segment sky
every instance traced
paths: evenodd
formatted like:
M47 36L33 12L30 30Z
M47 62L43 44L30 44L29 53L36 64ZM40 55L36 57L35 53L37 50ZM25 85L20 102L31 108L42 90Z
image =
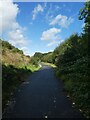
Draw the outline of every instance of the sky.
M0 38L1 38L9 42L13 45L22 50L23 50L24 54L32 56L35 52L41 52L43 53L53 51L57 46L68 38L69 38L69 36L75 33L76 33L80 34L82 31L82 27L84 26L84 22L79 20L78 21L79 10L84 7L84 2L12 2L12 0L6 0L9 2L7 2L0 0L0 12L2 19L0 19Z

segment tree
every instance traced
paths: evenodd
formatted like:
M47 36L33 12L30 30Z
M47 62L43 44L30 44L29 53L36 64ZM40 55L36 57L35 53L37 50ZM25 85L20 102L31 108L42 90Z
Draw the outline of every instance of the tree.
M82 37L82 44L83 42L84 46L88 47L87 48L86 52L87 51L88 58L90 53L89 52L89 48L88 44L89 46L90 32L90 0L87 2L86 1L84 8L81 9L79 13L79 20L84 20L85 25L83 30Z
M83 20L84 19L85 26L84 29L84 34L88 35L89 39L90 37L90 0L89 1L85 3L85 7L80 10L79 15L79 20Z

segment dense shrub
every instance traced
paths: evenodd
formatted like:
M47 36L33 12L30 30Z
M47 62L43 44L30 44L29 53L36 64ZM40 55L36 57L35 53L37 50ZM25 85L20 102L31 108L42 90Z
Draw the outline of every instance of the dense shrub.
M55 63L57 66L56 74L64 81L65 86L64 86L66 90L67 90L71 97L78 107L80 109L81 109L84 114L88 117L90 117L90 101L89 96L90 92L89 87L90 87L89 82L90 75L89 70L90 72L89 65L90 61L89 52L89 48L88 48L90 36L90 1L85 3L85 7L80 10L80 14L79 18L80 20L84 19L85 27L84 26L83 31L79 37L78 34L74 34L72 35L55 49L54 52Z

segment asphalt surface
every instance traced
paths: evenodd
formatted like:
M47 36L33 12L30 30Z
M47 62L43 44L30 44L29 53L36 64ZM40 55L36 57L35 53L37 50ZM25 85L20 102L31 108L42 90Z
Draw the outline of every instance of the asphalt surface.
M63 84L61 80L59 80L56 78L54 69L48 66L43 65L43 66L39 71L35 72L31 75L30 76L27 81L22 84L16 91L13 97L13 98L9 104L9 107L8 107L3 115L3 118L83 118L81 114L77 109L73 107L71 100L68 99L65 92L63 90Z

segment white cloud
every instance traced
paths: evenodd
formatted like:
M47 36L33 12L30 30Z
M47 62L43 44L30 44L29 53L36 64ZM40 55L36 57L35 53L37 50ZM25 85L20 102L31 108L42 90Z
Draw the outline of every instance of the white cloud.
M59 41L53 41L49 43L48 42L47 47L51 47L52 45L59 44L61 42Z
M12 30L8 32L8 36L9 40L8 41L13 45L17 47L22 50L23 50L24 54L29 55L30 55L30 51L28 47L29 44L30 46L31 41L29 40L28 42L28 40L23 34L23 28L21 29L22 28L18 28L13 30Z
M47 47L51 47L53 45L57 45L63 42L64 40L60 38L59 39L51 41L51 42L47 44Z
M47 21L48 23L48 21L51 22L51 21L54 17L55 14L56 16L57 11L58 11L62 8L58 5L53 5L51 2L49 6L48 5L48 10L45 17Z
M26 55L31 55L31 54L28 48L26 47L22 47L21 50L25 52L23 53Z
M24 35L23 36L23 32L27 29L26 28L21 26L16 20L17 16L19 12L19 8L18 5L13 3L12 0L9 0L5 1L7 0L2 1L0 0L0 16L1 14L0 21L0 31L2 31L2 35L5 31L7 34L7 40L12 44L20 49L24 47L27 47L28 46L28 42L26 41L28 41ZM26 52L25 48L24 50L23 48L24 53L28 53L30 52Z
M44 31L42 34L41 40L51 41L52 40L56 40L58 37L58 33L62 32L61 31L60 29L55 28L51 28L51 29Z
M73 21L73 18L69 17L69 18L66 16L60 14L58 15L54 18L51 20L50 25L59 25L63 28L67 28Z
M47 21L51 22L50 21L52 20L54 12L56 11L54 9L53 11L53 6L50 2L50 5L45 17Z
M15 29L17 30L13 30L8 32L8 36L10 40L11 43L16 46L16 45L20 47L28 45L27 44L26 40L21 30L19 29Z
M11 29L16 22L16 17L19 11L18 5L17 4L13 4L12 1L13 0L9 0L5 1L0 1L0 16L1 14L0 21L0 31L2 31L2 33L8 29Z
M44 7L39 4L34 8L35 9L31 12L33 13L32 19L35 20L37 15L41 12L45 11L44 10Z
M56 28L52 28L48 30L47 30L42 33L41 40L43 40L49 42L47 45L49 48L51 46L59 43L61 38L60 37L59 32L60 34L61 30Z

